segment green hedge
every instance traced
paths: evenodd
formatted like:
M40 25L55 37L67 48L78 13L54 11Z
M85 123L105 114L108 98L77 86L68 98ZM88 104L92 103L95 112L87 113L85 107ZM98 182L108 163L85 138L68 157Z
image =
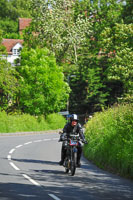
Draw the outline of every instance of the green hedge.
M87 123L86 128L85 134L88 141L88 145L84 147L84 153L87 158L92 161L98 166L102 168L107 169L118 174L126 177L133 178L133 108L132 104L128 105L121 105L109 109L100 113L96 113L92 119Z
M34 131L38 131L53 130L61 128L65 125L66 121L64 117L58 114L52 114L48 115L46 119L42 116L38 117L32 116L28 114L16 115L7 115L6 112L2 111L4 112L0 112L0 133L7 133L11 132L12 133L17 132Z

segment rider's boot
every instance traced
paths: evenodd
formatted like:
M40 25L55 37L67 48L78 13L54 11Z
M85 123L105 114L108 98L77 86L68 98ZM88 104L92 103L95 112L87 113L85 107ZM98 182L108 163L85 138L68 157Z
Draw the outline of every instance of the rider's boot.
M79 167L80 169L81 165L80 161L77 161L77 163L76 167Z
M63 165L64 161L65 160L61 160L60 162L59 160L59 165Z
M77 165L75 166L80 167L81 165L80 160L81 154L78 154L77 157Z
M60 160L59 165L63 165L65 158L65 152L63 150L61 153L61 162Z

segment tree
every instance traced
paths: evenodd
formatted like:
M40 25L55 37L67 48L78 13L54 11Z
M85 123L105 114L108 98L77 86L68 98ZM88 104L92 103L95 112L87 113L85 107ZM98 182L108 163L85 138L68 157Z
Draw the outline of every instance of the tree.
M124 6L123 4L123 9L122 16L124 20L124 23L129 24L131 24L133 21L133 4L132 0L126 0Z
M93 37L94 39L92 43L95 49L100 50L98 54L99 54L98 66L99 65L102 71L102 81L106 87L106 90L109 94L107 100L107 104L112 104L125 94L131 93L131 87L132 67L133 63L132 58L132 45L133 27L131 23L127 25L123 23L122 15L124 7L123 3L115 1L108 1L108 4L103 0L99 6L95 15L96 19L93 29L95 30ZM91 50L92 53L92 47Z
M0 57L1 55L1 54L6 52L6 48L2 45L2 34L3 32L0 28Z
M118 98L122 96L126 91L129 86L124 85L127 81L124 77L118 80L110 78L113 74L113 65L118 71L118 65L120 66L123 54L118 51L122 51L126 46L126 51L131 56L131 40L124 39L123 41L117 37L115 32L116 24L122 25L123 21L122 17L124 6L122 1L107 0L97 0L93 1L89 0L81 1L78 0L74 1L67 1L59 0L55 1L31 0L31 4L34 11L32 29L28 30L26 35L28 43L30 46L34 45L34 48L37 44L41 47L46 46L54 53L58 63L62 64L64 68L64 72L66 76L73 74L77 77L70 82L72 90L70 97L70 109L75 110L75 111L80 107L79 112L85 112L85 110L91 112L98 111L103 108L116 102ZM33 29L37 33L32 36ZM128 58L124 58L124 64ZM35 41L32 37L37 39ZM122 46L120 45L119 41L121 42ZM121 34L125 34L125 30L124 32ZM122 31L122 26L121 27L121 33ZM117 59L118 54L119 58Z
M4 59L0 57L0 109L8 111L12 105L12 109L16 100L16 93L18 90L18 82L16 77L17 75L17 73L13 67ZM9 104L10 101L10 106Z
M115 55L111 54L110 55L108 61L109 59L108 78L109 80L118 81L122 83L123 90L123 94L124 96L133 94L132 93L132 80L133 74L132 70L133 62L133 53L132 48L133 44L132 40L133 34L133 25L131 24L117 24L117 22L113 28L114 29L109 28L104 30L102 34L103 34L103 39L102 44L106 49L106 47L110 49L113 45L113 47L115 50ZM107 42L108 39L108 44Z
M29 49L25 48L22 50L21 57L21 66L17 66L17 70L19 73L20 78L19 80L20 86L20 90L18 94L19 102L19 107L23 112L32 114L36 115L40 115L42 114L46 115L49 113L51 113L59 111L65 107L67 101L69 89L67 84L63 81L64 77L62 72L62 68L57 65L56 62L55 57L46 49L39 49L39 48L27 50Z
M16 76L17 73L14 68L13 69L9 63L7 63L6 59L2 57L3 52L5 55L6 51L5 46L1 45L2 37L2 32L0 29L0 109L5 110L7 110L9 106L8 104L10 99L11 100L13 105L13 99L18 88Z
M75 80L71 81L71 86L73 93L70 98L70 108L75 111L76 111L81 114L88 113L92 113L95 111L99 111L104 107L106 106L106 103L108 99L109 93L108 89L106 87L105 75L102 70L101 66L98 64L100 64L99 60L95 58L95 63L92 56L91 58L87 57L85 60L85 57L82 57L80 61L79 63L78 61L78 72L75 73L76 77Z
M61 62L65 59L65 62L76 63L79 57L78 52L81 46L84 44L86 35L89 35L90 31L90 24L88 20L85 16L80 15L79 14L75 20L74 17L74 10L75 2L72 0L56 0L58 1L50 0L46 1L42 0L31 0L31 8L33 11L33 16L32 25L33 29L30 33L36 32L38 37L38 44L42 47L46 46L49 50L55 54L57 61L57 62ZM30 46L30 40L27 38L28 44ZM29 34L29 29L27 32L27 36L28 38Z
M9 11L8 8L8 1L6 0L0 0L0 12L1 10L0 14L0 18L4 18L8 16L9 13L7 12Z
M20 17L30 17L31 15L31 13L29 9L29 1L23 0L9 0L11 1L7 0L0 0L0 8L1 12L0 13L0 17L1 19L5 19L7 18L11 20L15 21Z
M6 19L0 19L0 28L3 32L2 36L3 35L4 38L7 33L9 33L7 34L13 33L17 34L18 32L18 21L14 21L8 18L4 18Z
M11 1L5 0L0 0L0 29L4 30L3 31L3 37L8 37L12 38L13 35L10 33L13 33L17 34L18 32L18 18L23 17L28 18L26 17L31 17L31 11L29 9L29 1L25 0L9 0ZM10 34L10 37L9 35Z
M110 51L114 52L113 45L110 49L101 44L104 39L101 34L104 30L108 27L112 28L116 23L121 21L120 17L121 15L122 6L114 1L108 1L108 5L105 0L100 1L91 1L88 0L84 1L76 1L75 12L76 17L80 13L84 14L84 11L89 20L92 25L90 28L90 33L92 34L86 36L86 45L82 46L79 53L80 57L77 63L77 72L78 81L76 81L73 90L76 89L75 96L80 93L80 97L76 98L78 102L73 105L80 108L80 114L81 112L85 113L85 110L89 112L99 111L104 107L113 102L114 98L110 99L110 94L112 94L112 90L114 85L112 83L112 89L111 89L110 82L107 75L108 74L109 60L108 54ZM79 82L80 87L75 85ZM81 9L84 8L84 10ZM82 84L82 89L81 87Z
M11 5L10 14L10 18L13 20L15 20L19 18L27 18L31 17L32 13L33 12L29 9L30 5L30 1L24 0L16 0L18 1L14 0L10 0L9 3L10 7Z

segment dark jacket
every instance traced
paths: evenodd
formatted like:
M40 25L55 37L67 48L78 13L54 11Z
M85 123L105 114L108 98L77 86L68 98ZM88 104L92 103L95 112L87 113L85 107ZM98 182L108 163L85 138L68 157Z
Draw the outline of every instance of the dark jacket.
M77 123L77 125L73 127L72 125L71 127L71 122L69 122L64 126L63 130L63 134L66 134L67 138L68 136L69 138L70 134L75 134L75 135L79 134L80 138L83 140L85 140L85 136L84 136L82 127L81 127L80 123Z

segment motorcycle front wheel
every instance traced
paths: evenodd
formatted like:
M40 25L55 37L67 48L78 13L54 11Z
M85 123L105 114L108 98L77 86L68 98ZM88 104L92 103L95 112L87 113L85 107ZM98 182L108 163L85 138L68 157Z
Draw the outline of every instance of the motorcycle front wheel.
M76 166L77 156L77 152L74 152L73 157L71 163L71 167L70 168L71 172L71 176L74 176L76 170Z
M65 162L65 166L64 164L65 169L65 173L68 173L70 168L70 159L69 161L66 157Z

